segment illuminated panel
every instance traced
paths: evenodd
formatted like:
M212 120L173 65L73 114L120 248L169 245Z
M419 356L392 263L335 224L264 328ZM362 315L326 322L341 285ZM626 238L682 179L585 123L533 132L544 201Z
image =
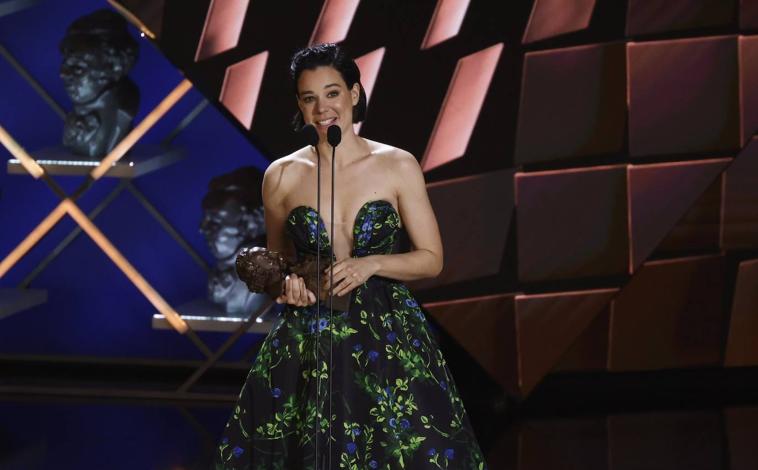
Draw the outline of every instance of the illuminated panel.
M36 179L40 177L44 174L44 170L12 137L1 125L0 127L0 143L5 146L10 153L17 158L26 170Z
M268 51L264 51L249 58L228 67L226 71L224 80L220 94L219 100L228 110L246 129L250 130L268 56Z
M103 176L119 159L123 157L130 148L161 118L191 89L192 83L185 79L128 134L122 139L91 173L91 177L96 180Z
M208 58L237 46L248 6L250 0L211 0L195 57L196 61Z
M456 67L421 163L424 172L443 165L464 155L497 65L503 46L502 42L460 59Z
M343 41L347 35L360 0L325 0L324 4L311 37L308 45L323 43L337 43Z
M66 198L61 204L64 209L81 227L142 293L153 305L156 309L162 313L173 327L180 333L184 333L189 329L186 323L174 310L110 242L76 205Z
M382 47L360 57L355 60L361 75L361 83L364 89L366 96L367 104L370 99L381 65L381 64L386 48ZM353 126L355 131L358 134L362 123L358 123Z
M66 208L62 202L17 246L0 264L0 279L35 245L35 244L48 233L51 228L56 225L66 212Z
M585 29L589 26L592 14L597 0L576 0L569 2L562 0L535 0L529 20L522 39L522 45Z
M422 50L430 48L440 43L457 35L460 29L468 7L470 2L469 0L438 0L436 7L421 46Z

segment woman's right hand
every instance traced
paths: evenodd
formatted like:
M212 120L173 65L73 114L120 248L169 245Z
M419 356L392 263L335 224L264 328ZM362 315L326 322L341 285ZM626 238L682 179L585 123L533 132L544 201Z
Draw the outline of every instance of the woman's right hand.
M304 279L293 273L287 276L283 282L282 296L281 295L275 299L277 303L285 303L301 307L311 305L316 303L316 295L311 291L306 288Z

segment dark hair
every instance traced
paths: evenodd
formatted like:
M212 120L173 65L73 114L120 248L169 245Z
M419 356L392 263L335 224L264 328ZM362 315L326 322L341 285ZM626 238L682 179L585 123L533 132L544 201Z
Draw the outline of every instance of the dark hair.
M365 119L367 103L366 95L360 80L360 71L354 60L348 56L340 46L332 43L314 45L300 50L293 55L290 65L290 71L296 96L298 92L297 85L300 76L304 70L312 70L320 66L331 66L337 70L347 85L349 90L357 82L359 86L359 96L358 103L353 106L353 123L361 122ZM302 113L298 110L293 119L292 124L296 131L300 130L305 124Z

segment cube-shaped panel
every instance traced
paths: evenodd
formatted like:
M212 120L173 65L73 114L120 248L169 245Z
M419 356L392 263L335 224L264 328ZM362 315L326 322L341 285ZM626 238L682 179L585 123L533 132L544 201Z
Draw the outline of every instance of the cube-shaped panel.
M625 67L624 43L610 43L526 53L524 60L523 74L516 141L515 160L517 164L526 164L566 160L570 158L620 152L623 148L626 120Z
M629 117L629 152L631 156L641 156L732 151L740 147L740 136L738 94L737 38L733 36L714 37L630 43L627 48Z
M588 168L516 174L518 277L525 282L623 275L628 272L628 246L626 165L614 165Z
M614 301L612 306L609 351L609 370L614 371L633 371L720 365L724 343L725 310L723 304L725 268L723 256L715 255L648 262L638 271Z

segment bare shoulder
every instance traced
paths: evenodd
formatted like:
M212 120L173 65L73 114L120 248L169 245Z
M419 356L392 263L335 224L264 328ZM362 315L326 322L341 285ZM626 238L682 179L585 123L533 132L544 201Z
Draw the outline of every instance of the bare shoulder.
M386 144L369 140L367 139L374 155L381 156L379 160L385 165L387 169L404 174L415 171L420 168L416 157L408 151Z
M277 194L280 202L293 186L299 179L301 174L314 164L310 157L310 147L304 147L288 155L279 158L270 163L264 174L263 189L264 197L274 198Z

